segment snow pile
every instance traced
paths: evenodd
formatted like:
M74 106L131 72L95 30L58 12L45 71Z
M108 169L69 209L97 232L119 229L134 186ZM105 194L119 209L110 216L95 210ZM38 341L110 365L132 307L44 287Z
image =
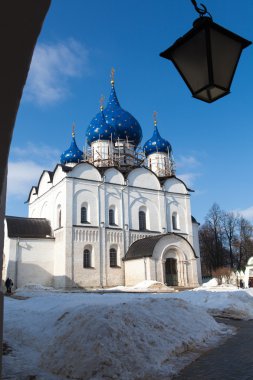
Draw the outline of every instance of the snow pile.
M52 373L72 379L102 379L102 378L127 380L138 379L155 379L168 376L176 372L182 364L177 356L201 348L222 334L227 333L227 328L218 324L206 313L182 300L174 299L151 299L124 302L120 305L98 306L88 306L83 305L64 313L54 324L54 336L47 348L43 350L41 364L44 368L50 369Z
M127 286L129 287L123 286L119 286L107 289L102 291L111 291L130 292L144 292L161 291L172 292L175 290L172 288L167 287L164 283L163 283L156 281L150 280L146 280L139 283L134 286Z
M196 357L200 351L209 345L216 344L220 338L233 332L228 327L218 323L202 308L195 306L183 299L176 299L173 293L140 294L128 293L105 294L87 293L32 292L30 299L20 300L9 297L5 297L5 334L4 339L12 350L11 354L4 357L4 376L17 379L25 379L35 375L37 380L87 379L98 380L105 378L123 380L169 378ZM190 295L199 292L181 292Z
M44 293L46 291L57 291L55 288L51 287L46 287L39 284L31 283L29 283L20 288L16 289L14 293L18 295L20 295L25 296L30 295L34 292L40 292Z
M251 296L253 296L253 288L246 288L248 289L244 289L244 293L245 292Z
M222 283L221 285L218 285L218 283L217 279L213 278L207 282L202 284L203 285L193 290L207 290L211 291L213 289L216 291L223 290L221 291L228 290L233 290L238 289L238 286L237 286L233 284Z
M215 286L219 285L218 284L217 279L215 278L213 278L211 279L205 283L203 283L202 287L205 288L209 288Z
M249 319L253 319L253 298L247 291L243 290L239 290L235 288L230 288L225 291L220 289L218 291L214 291L214 289L208 291L206 290L198 290L179 293L176 297L182 299L186 300L192 304L199 306L204 309L209 313L215 316L230 318L249 320Z
M140 290L144 289L153 290L163 290L170 291L171 288L167 287L164 283L159 282L150 280L146 280L142 282L141 282L134 286L133 285L133 289Z
M197 356L205 347L215 344L223 337L233 333L232 329L216 322L211 315L234 318L253 319L253 289L241 290L229 288L226 292L224 287L220 292L220 287L200 288L196 291L187 291L176 293L150 293L146 292L134 293L66 293L36 286L29 286L18 292L19 298L5 297L5 334L4 339L11 351L4 358L4 378L23 379L35 377L39 380L49 380L84 379L100 380L104 378L120 380L168 379ZM137 286L144 289L157 284L143 283ZM21 298L29 293L29 299Z

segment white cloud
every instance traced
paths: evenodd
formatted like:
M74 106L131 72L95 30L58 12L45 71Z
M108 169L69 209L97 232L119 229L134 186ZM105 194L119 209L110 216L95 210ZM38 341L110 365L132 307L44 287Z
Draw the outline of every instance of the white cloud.
M8 197L13 196L20 198L28 197L29 191L33 184L37 185L38 180L44 168L34 162L30 161L22 161L18 162L9 162L8 167L8 174L7 189Z
M176 162L176 167L179 168L190 168L188 167L194 168L200 166L200 162L193 156L189 156L191 155L187 156L179 156Z
M12 160L23 160L27 158L28 159L32 156L35 160L46 165L50 165L50 166L59 160L60 152L59 150L50 146L46 145L39 144L35 144L31 142L27 142L26 146L23 146L22 148L15 146L11 149L11 152Z
M23 199L27 197L32 186L37 184L43 170L53 170L60 157L60 151L56 149L46 145L33 144L32 142L28 142L26 146L22 147L13 147L11 151L11 157L9 161L8 169L7 193L9 200L13 197Z
M178 178L182 180L188 187L192 187L194 183L195 179L201 175L200 173L196 173L188 172L190 173L178 174Z
M201 176L201 173L195 171L201 164L194 155L182 155L178 157L177 157L175 161L176 162L175 166L177 175L188 187L193 187L195 181L197 177Z
M86 48L74 39L68 39L68 40L54 44L46 44L40 43L36 46L32 60L27 83L24 94L25 99L40 105L50 104L55 103L67 97L70 93L68 79L76 77L79 77L84 74L89 74L89 53Z
M233 212L237 213L237 212L246 219L251 220L252 222L253 218L253 206L252 206L248 208L243 210L237 210Z

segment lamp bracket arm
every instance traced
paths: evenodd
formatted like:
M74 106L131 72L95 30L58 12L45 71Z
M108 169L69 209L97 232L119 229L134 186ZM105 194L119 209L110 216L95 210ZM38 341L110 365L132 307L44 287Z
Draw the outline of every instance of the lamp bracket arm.
M208 14L212 20L212 17L208 11L207 10L206 6L204 4L200 3L200 4L202 8L200 8L197 4L196 0L191 0L192 3L196 11L199 13L200 17L205 16L203 15Z

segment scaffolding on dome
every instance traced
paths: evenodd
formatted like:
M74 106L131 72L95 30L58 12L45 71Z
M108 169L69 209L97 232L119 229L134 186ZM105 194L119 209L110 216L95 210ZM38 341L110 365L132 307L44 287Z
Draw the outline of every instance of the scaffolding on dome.
M118 139L115 144L108 145L107 152L102 149L102 146L99 150L99 142L103 140L97 140L98 148L90 147L84 148L84 152L83 157L85 162L88 162L98 167L116 167L123 171L129 171L130 168L143 166L145 159L144 153L140 147L135 148L132 142L127 140L122 140Z
M84 147L83 160L94 165L94 166L103 168L110 167L114 167L118 168L122 172L128 172L134 168L141 167L145 167L151 169L152 166L148 159L145 157L145 153L140 145L135 147L132 141L126 140L122 140L118 139L114 144L112 143L105 148L103 145L104 140L97 140L98 146L96 147ZM172 154L170 154L168 162L164 159L164 163L157 161L157 164L155 172L158 177L170 177L175 175L175 163Z
M173 163L171 162L167 163L169 162L164 161L164 165L163 166L158 163L157 163L155 172L158 177L169 177L175 175L175 169Z
M171 156L168 161L164 156L164 158L163 163L158 155L156 162L156 165L152 164L151 159L146 158L145 165L146 167L155 172L155 173L159 178L162 177L167 177L174 176L175 174L175 164Z

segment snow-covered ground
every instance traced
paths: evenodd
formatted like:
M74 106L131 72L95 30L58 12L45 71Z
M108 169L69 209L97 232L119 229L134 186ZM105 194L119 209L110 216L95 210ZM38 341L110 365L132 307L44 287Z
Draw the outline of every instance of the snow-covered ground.
M5 313L4 340L12 351L3 360L3 379L23 379L50 380L62 379L97 380L103 379L138 380L168 379L183 367L198 356L200 352L236 332L231 328L215 321L212 315L246 319L253 319L253 290L239 290L234 287L219 287L206 285L192 291L164 293L164 287L158 283L145 282L133 288L116 288L116 293L108 292L87 293L79 292L64 292L33 286L18 290L13 297L5 297ZM159 292L151 293L152 289ZM133 293L139 290L143 293Z

